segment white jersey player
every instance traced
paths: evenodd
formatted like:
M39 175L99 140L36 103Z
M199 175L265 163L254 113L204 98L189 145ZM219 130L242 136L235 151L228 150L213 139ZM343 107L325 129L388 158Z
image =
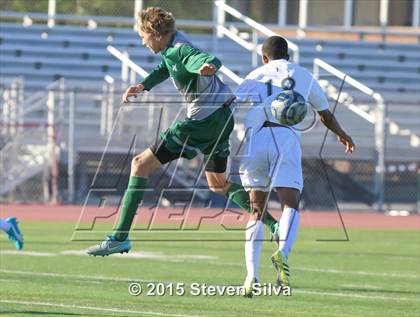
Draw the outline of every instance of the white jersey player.
M303 185L301 161L300 134L296 127L289 127L279 124L270 111L271 101L283 90L284 86L294 82L294 90L303 96L319 114L322 123L329 129L336 134L340 142L344 144L346 153L352 153L355 147L351 137L345 133L333 115L328 109L328 101L323 91L310 72L298 65L289 62L287 41L280 36L272 36L265 41L262 48L262 61L264 65L251 72L237 89L236 94L239 99L253 101L253 107L248 111L245 122L247 130L251 129L246 147L247 156L241 160L240 173L242 184L250 193L250 200L253 213L247 225L246 233L245 252L247 275L244 285L245 296L252 296L253 286L258 279L259 258L263 239L263 226L261 222L269 192L275 188L281 203L282 215L279 222L278 243L278 250L272 254L272 261L277 271L277 282L282 286L290 286L289 277L288 256L296 239L299 222L298 206Z

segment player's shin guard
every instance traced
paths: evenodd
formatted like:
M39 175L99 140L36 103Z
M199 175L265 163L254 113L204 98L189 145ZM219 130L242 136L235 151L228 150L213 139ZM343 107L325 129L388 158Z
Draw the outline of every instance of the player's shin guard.
M263 222L259 221L250 220L247 224L245 235L245 256L247 272L247 278L255 278L259 281L259 269L260 257L261 249L264 237L264 233Z
M147 183L147 179L134 176L130 176L128 186L123 199L123 204L121 208L121 212L119 218L118 223L113 234L116 240L120 241L124 241L128 237L128 233L130 229L132 222L137 210L139 204L143 198L144 194L144 189Z
M235 203L242 209L251 214L251 211L249 193L240 185L232 182L226 194L229 199ZM267 225L270 230L270 232L274 234L276 231L275 227L277 222L269 212L265 210L264 216L262 220L265 225Z
M280 240L279 241L279 249L283 254L287 258L289 254L296 239L299 225L299 221L300 217L298 210L291 208L284 208L279 224L279 232L280 230L279 236Z

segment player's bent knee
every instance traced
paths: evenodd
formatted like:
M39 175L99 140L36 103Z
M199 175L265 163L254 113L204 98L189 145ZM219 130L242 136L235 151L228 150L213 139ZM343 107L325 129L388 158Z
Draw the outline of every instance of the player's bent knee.
M131 164L131 168L133 169L137 169L143 167L145 162L144 157L143 159L142 154L139 154L132 159Z
M148 176L151 171L152 166L152 162L150 162L150 158L147 154L147 153L144 152L138 155L137 155L132 159L131 164L131 173L132 175L141 176Z
M227 190L229 189L230 183L227 182L225 177L223 173L218 173L210 172L206 171L206 176L208 184L210 191L220 194L226 194Z

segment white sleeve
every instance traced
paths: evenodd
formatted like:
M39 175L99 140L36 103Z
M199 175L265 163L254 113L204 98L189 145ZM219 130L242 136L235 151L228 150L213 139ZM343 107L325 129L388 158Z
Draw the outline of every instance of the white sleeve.
M316 79L312 77L311 89L310 92L308 100L315 109L317 111L321 111L329 109L329 106L327 98L324 92Z
M262 97L260 93L260 88L261 84L258 80L250 79L245 79L237 88L235 91L235 94L239 102L240 101L251 101L254 103L261 103L262 101Z

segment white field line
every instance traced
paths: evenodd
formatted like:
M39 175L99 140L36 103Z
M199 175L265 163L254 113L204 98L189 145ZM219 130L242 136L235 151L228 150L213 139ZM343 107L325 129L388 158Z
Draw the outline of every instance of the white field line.
M355 275L368 276L392 277L395 278L414 279L418 279L420 276L415 274L410 274L388 273L371 272L361 271L349 271L343 270L327 269L305 268L297 268L293 270L299 271L316 272L324 273L343 274Z
M216 260L219 258L217 256L190 254L186 254L168 255L161 252L145 252L132 252L123 255L119 254L114 254L113 257L129 258L133 258L137 259L141 258L146 259L167 260L175 262L184 262L185 259L196 260L202 261L203 260L209 261L212 260ZM4 250L0 252L0 255L18 255L23 256L46 257L50 257L64 255L68 255L87 256L86 251L84 250L66 250L59 252L54 253L50 252L38 252L22 250L21 251L15 250Z
M70 278L84 280L99 280L103 281L122 282L153 282L150 280L141 279L135 278L129 278L111 277L91 275L73 274L58 273L46 272L32 272L28 271L10 270L0 269L0 273L11 274L23 275L36 276L57 277L62 278Z
M369 291L381 290L381 287L377 286L378 285L366 284L349 284L345 283L347 284L340 284L339 287L346 288L353 288L366 289L367 291L371 290Z
M139 258L155 260L164 260L169 262L182 263L203 263L203 261L211 265L224 266L245 267L244 263L217 261L217 256L197 255L185 255L181 254L172 256L164 254L160 252L132 252L123 255L119 254L112 255L112 257L117 257L123 259L139 259ZM377 272L343 270L318 268L296 267L292 267L292 270L297 271L311 272L333 274L341 274L361 276L386 277L389 278L415 279L419 279L420 276L416 274L409 274ZM0 252L0 256L4 254L28 256L55 256L66 255L87 256L84 250L67 250L56 253L46 252L19 251L15 250L4 250ZM272 265L265 265L264 268L272 268Z
M134 314L138 315L140 314L157 316L180 317L200 317L195 315L173 314L167 313L155 312L136 310L128 310L112 308L102 308L91 306L84 306L56 303L45 302L29 301L7 300L0 300L0 303L11 304L25 305L34 306L42 306L60 308L65 308L87 310L100 311L105 312Z
M372 295L363 295L351 293L330 292L314 291L298 289L293 289L291 294L296 293L307 294L321 296L343 297L347 297L365 299L377 300L396 301L407 301L420 302L420 299L416 298L393 297L380 296Z
M372 276L388 277L395 278L414 279L418 279L420 276L415 274L410 274L388 273L371 272L361 271L351 271L343 270L329 269L315 268L295 267L291 267L291 270L296 271L316 272L319 273L343 274L351 275ZM225 262L222 261L218 262L206 262L213 265L232 266L245 267L245 264L238 263L232 262ZM261 267L268 268L272 268L272 265L265 265Z
M101 308L86 306L79 306L63 304L55 303L33 302L24 301L8 300L0 300L0 303L4 303L24 305L45 306L49 307L72 308L77 309L98 310L112 312L117 311L117 309L111 309ZM326 315L329 317L335 316L336 317L352 317L357 315L340 314L322 313L305 312L295 311L300 314L303 314L313 316L321 316ZM182 315L166 314L162 313L150 312L149 314L154 315L174 317L198 317L200 316ZM118 308L118 312L125 313L130 313L137 314L141 313L147 315L148 312L125 310L119 310Z
M0 273L24 275L33 276L41 276L58 277L76 279L92 280L115 281L134 282L132 281L141 282L151 282L151 280L147 280L135 278L119 278L115 277L93 276L89 275L69 274L62 273L40 272L17 271L11 270L0 270ZM352 293L331 292L315 291L299 289L293 289L291 294L296 293L307 294L319 296L344 297L365 299L372 300L400 301L409 301L420 302L420 299L416 298L398 297L391 297L371 295L363 295ZM177 282L178 281L159 281L163 283Z
M213 261L219 258L216 256L203 255L191 254L186 254L168 255L161 252L150 252L143 251L139 252L130 252L127 254L116 254L112 257L131 258L137 258L163 260L172 260L175 262L179 262L185 259L200 260L206 260L208 261L213 260ZM85 250L65 250L58 253L61 255L74 255L85 256L87 255Z
M22 251L14 250L2 250L0 253L0 255L4 255L2 254L9 255L7 254L14 255L20 255L38 257L48 257L57 256L57 253L47 252L40 252L32 251L20 250Z

